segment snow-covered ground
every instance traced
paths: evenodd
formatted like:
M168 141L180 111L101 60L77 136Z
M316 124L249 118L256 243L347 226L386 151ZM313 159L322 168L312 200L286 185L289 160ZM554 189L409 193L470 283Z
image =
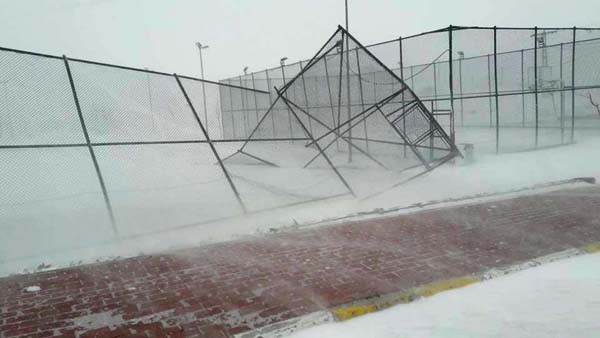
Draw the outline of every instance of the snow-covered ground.
M482 338L486 337L537 338L564 337L599 337L600 327L600 254L595 254L576 257L552 263L462 288L438 294L429 298L424 298L409 304L398 305L388 309L344 322L321 325L294 334L290 338L311 338L315 337L330 338L342 337L347 338L412 338L439 337Z
M108 221L91 162L83 149L59 149L36 156L37 150L27 150L35 161L16 151L6 151L5 164L13 175L0 176L7 204L0 207L0 275L66 266L119 256L129 256L226 240L243 236L273 231L278 228L310 223L372 210L407 206L417 203L513 190L536 184L585 176L600 178L600 136L590 135L579 139L577 144L533 152L493 155L475 150L476 162L468 165L460 161L439 168L420 178L368 199L354 199L349 196L221 220L209 220L241 212L223 176L209 159L210 153L206 145L199 151L196 147L170 145L124 152L120 148L99 150L98 154L117 219L120 237L116 238ZM256 186L244 186L238 175L243 171L231 171L242 192L256 198L254 205L278 200L261 196L266 190ZM306 177L288 174L285 181L301 188ZM338 193L322 183L319 188L323 195ZM54 185L45 185L27 178L42 176ZM364 184L369 184L369 179L389 179L361 174ZM84 163L86 168L73 167L73 163ZM328 171L338 189L340 182ZM353 182L360 182L360 176L352 178ZM290 202L299 197L289 195ZM265 168L254 165L254 170ZM198 177L192 183L189 177Z

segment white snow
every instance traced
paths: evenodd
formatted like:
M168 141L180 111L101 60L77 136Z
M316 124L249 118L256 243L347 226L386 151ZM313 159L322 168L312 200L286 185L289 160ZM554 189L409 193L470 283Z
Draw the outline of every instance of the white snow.
M547 182L586 176L600 178L600 136L589 135L573 145L531 152L496 155L486 154L475 149L476 162L468 166L458 161L453 165L446 165L418 179L366 200L344 197L201 224L197 223L241 212L225 179L211 162L207 162L208 147L166 146L153 148L157 153L150 153L140 148L125 154L118 149L111 150L99 149L98 154L113 202L121 239L114 238L91 162L83 149L57 149L41 155L37 149L20 152L6 150L7 165L15 175L0 176L0 182L13 203L0 206L0 276L16 273L36 271L42 263L56 268L124 256L130 256L226 240L292 226L306 224L373 210L409 206L417 203L512 190ZM259 170L277 182L286 181L294 190L310 179L293 168L282 168L278 175L276 168L265 171L264 166L247 165L249 178L260 178ZM291 202L304 199L303 194L299 196L270 194L262 186L240 184L240 190L251 206L280 202L276 197ZM316 196L337 193L341 185L331 171L320 181ZM354 184L363 178L362 188L371 184L380 186L392 177L381 177L357 172L350 178ZM41 171L52 185L45 185L25 179L38 176ZM233 179L238 184L241 171L232 170ZM85 164L86 168L72 167L72 162Z
M37 286L29 286L23 289L26 292L36 292L41 291L41 287Z
M328 338L345 337L375 338L476 337L546 338L555 337L597 337L600 330L600 264L600 254L580 256L552 263L462 288L442 293L407 304L399 305L386 310L343 322L327 324L300 331L289 338L306 338L319 337Z

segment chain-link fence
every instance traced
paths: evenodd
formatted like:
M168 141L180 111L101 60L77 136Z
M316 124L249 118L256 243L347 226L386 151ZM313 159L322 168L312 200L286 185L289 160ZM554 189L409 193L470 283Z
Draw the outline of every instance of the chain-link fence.
M227 97L238 95L259 107L248 116L249 123L254 123L268 99L269 92L252 90L172 74L2 48L0 52L0 187L0 221L3 240L0 249L2 259L47 253L71 243L71 247L85 247L91 244L209 222L241 214L245 211L245 207L214 145L230 137L222 134L222 107L231 107L220 99L227 91ZM22 245L22 238L29 238L28 245Z
M442 29L374 44L366 47L405 81L434 113L438 121L458 144L474 144L479 153L487 153L520 151L570 143L577 139L600 132L600 63L596 62L600 54L600 28L545 28L463 27L451 26ZM269 99L271 104L276 97L272 87L279 87L299 73L307 61L295 63L224 80L220 83L241 85L271 92ZM354 96L377 97L379 74L363 72L363 77L371 76L375 85L360 89ZM272 127L287 137L296 133L283 121L275 122ZM241 100L238 111L231 113L241 119L253 109ZM333 104L321 100L318 107L308 107L312 109L332 108ZM244 139L250 135L238 127L235 139ZM304 81L309 83L326 80L305 76ZM232 124L223 122L223 131L233 130ZM288 94L298 99L311 92ZM253 131L251 125L246 130Z

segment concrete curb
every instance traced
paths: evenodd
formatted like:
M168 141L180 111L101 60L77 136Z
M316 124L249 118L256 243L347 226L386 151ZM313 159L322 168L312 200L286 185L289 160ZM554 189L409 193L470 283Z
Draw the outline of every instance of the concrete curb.
M439 293L467 286L471 284L496 278L541 265L572 257L600 252L600 242L595 242L579 248L573 248L505 267L492 269L472 275L459 276L437 281L400 292L392 293L358 301L332 308L327 311L319 311L300 317L269 325L259 329L235 335L235 338L278 338L287 336L299 330L334 321L344 321L396 305L409 303L421 298L432 296Z

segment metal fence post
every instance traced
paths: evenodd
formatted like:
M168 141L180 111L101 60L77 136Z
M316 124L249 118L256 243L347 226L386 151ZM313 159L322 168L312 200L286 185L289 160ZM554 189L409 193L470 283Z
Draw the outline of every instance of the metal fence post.
M448 29L449 45L449 80L450 102L450 107L451 111L450 120L450 137L453 143L455 142L454 115L454 95L453 88L454 90L453 81L453 37L452 35L453 27L451 24Z
M292 139L291 143L293 144L294 142L293 137L294 139L294 136L292 124L292 117L289 108L288 109L288 119L289 125L290 139ZM286 80L284 68L284 64L282 62L281 66L282 78L283 82L282 86L285 86L286 82ZM287 91L283 93L283 96L287 98Z
M525 96L524 91L525 93L524 78L524 51L525 50L521 49L521 88L522 94L521 92L522 114L522 126L524 129L525 125Z
M361 106L363 111L365 110L363 91L362 80L362 75L360 65L360 61L358 49L356 49L357 70L358 74L359 89ZM363 121L363 123L365 135L366 149L368 155L369 152L369 142L367 128L367 123L365 118Z
M177 74L173 74L185 98L188 105L191 110L207 141L224 174L242 209L244 213L248 212L236 187L235 186L216 149L208 134L197 113L186 91Z
M90 156L92 160L99 183L103 196L109 217L114 234L118 237L119 233L111 203L101 171L100 167L93 148L82 112L73 78L68 59L64 54L63 59L66 69L70 86L80 122Z
M399 37L399 60L400 72L400 76L405 85L406 85L404 75L403 49L402 41L402 37ZM402 103L403 107L402 108L403 114L404 116L406 111L405 102L405 91L403 91L401 95ZM406 144L404 145L403 146L403 154L406 159L407 156L407 148ZM406 136L406 119L403 119L403 131Z
M576 53L575 55L576 47L576 33L577 29L574 25L573 30L572 53L572 68L571 95L572 99L571 106L572 104L571 119L571 142L574 142L575 115L575 73Z
M498 27L494 26L494 69L495 97L496 119L496 153L499 154L499 141L500 143L499 134L499 108L498 85L498 76L497 53L497 28Z
M334 108L333 100L331 92L330 83L330 79L329 75L328 68L327 56L324 57L325 68L325 72L326 80L328 91L328 95L331 109L332 119L332 123L335 129L337 127L338 123L336 123L335 113ZM338 152L339 150L339 142L337 138L336 139L336 148Z
M491 128L493 125L493 117L492 98L491 100L492 95L491 82L491 63L490 56L488 53L487 57L487 61L488 79L488 93L489 113L489 124Z
M346 49L345 47L346 55L346 66L347 88L347 99L348 103L347 110L347 118L349 122L352 118L351 105L350 81L350 58L349 41L348 36L346 32L342 32L346 42ZM348 144L348 162L352 162L352 147ZM350 128L349 133L349 139L352 140L352 128Z
M243 116L244 134L244 138L247 139L249 134L248 133L248 120L245 102L245 99L244 99L247 94L248 93L242 92L240 89L240 95L242 107L241 108L241 112ZM239 81L240 87L245 87L245 79L243 84L241 74L239 77Z
M564 45L561 41L560 48L560 64L559 68L560 72L560 117L561 139L561 144L565 143L564 142L564 118L565 108L564 95L563 72L563 53Z
M434 60L433 65L433 79L434 93L432 102L435 106L435 109L439 108L438 107L437 98L438 94L437 87L437 70L436 63ZM432 103L432 108L433 108L433 104Z
M310 113L309 101L308 100L305 81L304 72L302 72L303 68L302 61L299 62L300 67L302 84L303 84L303 92L306 104L306 111ZM308 125L310 133L313 134L313 131L311 118L309 118L308 121Z
M273 105L274 100L273 100L271 88L272 88L271 83L271 81L269 77L268 70L265 71L267 84L267 89L269 92L270 107L272 105ZM271 113L271 117L273 130L273 137L275 138L277 137L275 121L274 115L275 114Z
M236 137L235 118L234 114L233 101L232 87L230 85L229 87L229 94L230 108L232 124L231 129L232 127L232 139L235 139ZM228 83L231 84L231 82L229 79Z
M432 161L434 157L434 148L433 150L434 145L434 141L435 133L431 133L429 140L430 145L429 152L430 161ZM432 119L435 119L434 106L434 102L432 99L431 104L431 112L432 116L429 120L429 130L431 130L434 128ZM437 105L437 101L435 101L436 103Z
M538 50L537 49L538 28L536 25L534 28L534 77L535 85L534 83L535 105L535 148L539 147L538 146L539 129L539 108L538 103L539 105L538 96L538 77L537 54Z
M463 90L462 71L462 67L463 57L459 57L459 79L460 97L461 121L461 127L464 127L464 109L463 94L464 96Z
M258 92L254 91L255 111L255 115L257 123L257 126L259 121L260 121L258 104L257 99L257 93ZM251 73L252 86L256 91L256 86L254 73ZM254 127L253 128L254 130Z
M335 127L338 128L342 125L341 120L341 109L342 101L341 97L342 91L342 76L344 52L344 46L343 41L340 45L338 52L340 58L339 67L339 71L338 76L339 74L338 83L338 102L337 121L338 125ZM343 35L342 37L342 42L343 40Z

